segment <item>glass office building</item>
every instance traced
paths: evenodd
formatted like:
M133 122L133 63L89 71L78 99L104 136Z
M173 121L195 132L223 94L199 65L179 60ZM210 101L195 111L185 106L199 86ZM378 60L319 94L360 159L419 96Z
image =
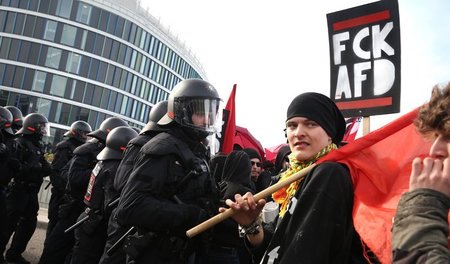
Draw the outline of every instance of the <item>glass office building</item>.
M0 106L13 105L19 107L25 115L32 112L41 113L49 119L52 128L50 141L59 142L64 132L75 120L86 120L95 130L105 118L116 116L125 120L133 127L141 128L147 121L149 111L155 103L167 99L174 86L179 82L187 78L206 78L205 73L199 62L179 41L160 25L158 21L142 8L137 0L0 0Z

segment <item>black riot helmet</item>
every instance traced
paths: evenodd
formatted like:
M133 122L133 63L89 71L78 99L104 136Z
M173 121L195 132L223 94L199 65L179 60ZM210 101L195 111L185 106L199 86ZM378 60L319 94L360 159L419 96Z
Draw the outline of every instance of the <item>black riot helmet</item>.
M87 134L93 131L92 130L91 126L86 122L81 120L79 120L72 123L70 129L63 135L70 138L73 138L81 142L85 142L87 138Z
M148 121L147 123L142 130L141 133L144 133L148 131L161 131L165 130L163 129L157 125L158 122L167 112L168 101L162 101L154 105L149 114Z
M14 133L12 129L11 128L13 120L13 117L10 111L5 108L0 106L0 128L1 130L6 132L9 134L14 135Z
M23 115L20 109L14 106L5 106L5 108L9 110L11 113L13 117L12 128L14 132L18 131L21 127L22 129L23 121Z
M158 125L167 125L173 122L177 123L181 126L197 133L200 138L205 138L216 131L216 125L217 115L219 111L219 106L221 100L215 88L209 83L200 79L188 79L182 81L175 86L168 100L168 109L166 114L158 121Z
M22 128L17 131L16 134L25 134L29 135L34 134L40 136L40 137L45 136L49 136L50 134L50 129L48 121L46 117L41 114L37 113L31 113L26 116L25 116L23 120L23 124Z
M106 145L103 149L97 156L97 160L108 160L113 159L118 160L122 159L122 155L129 141L137 136L139 134L135 130L128 126L120 126L111 130L106 139Z
M120 118L116 117L109 117L102 122L99 128L92 132L87 134L87 136L95 137L96 138L103 142L105 142L108 134L111 130L117 127L122 126L128 126L128 125L125 121Z

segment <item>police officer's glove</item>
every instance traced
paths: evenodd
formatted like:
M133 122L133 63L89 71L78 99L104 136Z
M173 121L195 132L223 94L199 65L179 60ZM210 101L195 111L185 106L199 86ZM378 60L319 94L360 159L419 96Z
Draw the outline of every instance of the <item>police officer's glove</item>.
M209 218L207 212L203 209L197 206L193 205L186 205L184 206L185 224L186 230L187 230L201 223Z
M186 205L186 214L187 230L203 222L209 218L207 211L197 206L191 205ZM192 250L197 251L197 250L204 251L209 247L212 236L210 230L206 230L208 231L203 232L192 239L191 239L188 247Z

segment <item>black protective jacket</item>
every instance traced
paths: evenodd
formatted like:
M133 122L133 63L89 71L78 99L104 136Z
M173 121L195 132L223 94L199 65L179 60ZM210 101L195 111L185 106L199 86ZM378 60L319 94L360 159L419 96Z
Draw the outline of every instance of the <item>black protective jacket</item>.
M14 176L15 172L20 168L20 162L18 159L18 144L15 139L16 137L8 134L8 133L1 131L0 134L2 147L0 147L0 187L6 187L10 181Z
M52 173L50 175L50 179L54 190L60 193L63 193L67 184L67 173L63 173L63 171L67 172L69 166L67 165L73 156L73 152L76 148L82 144L82 142L73 138L67 138L56 145L54 152L54 156L53 160L51 164Z
M97 162L97 156L104 147L104 143L101 142L95 139L93 139L83 144L75 149L73 153L74 155L70 161L68 176L69 179L68 190L72 197L78 201L82 203L85 194L92 170Z
M149 141L153 136L148 134L141 134L134 138L128 143L122 159L117 170L116 176L114 179L114 188L120 193L127 181L130 175L134 165L135 159L137 157L139 152L143 145Z
M153 263L184 263L173 259L179 252L172 253L174 246L169 241L186 240L185 232L208 217L206 213L208 206L212 206L212 196L214 183L207 167L208 152L202 143L192 140L181 128L175 127L169 131L160 133L143 146L135 162L134 169L122 192L117 212L118 222L126 226L134 226L140 229L158 234L145 249L145 256L137 262L146 264L145 260ZM217 208L209 210L216 212Z
M15 182L31 186L31 185L36 186L38 189L42 183L45 176L49 176L51 172L51 167L44 157L44 152L40 140L35 134L29 135L24 134L20 137L16 138L18 145L18 151L17 151L19 159L21 165L20 168L13 178Z

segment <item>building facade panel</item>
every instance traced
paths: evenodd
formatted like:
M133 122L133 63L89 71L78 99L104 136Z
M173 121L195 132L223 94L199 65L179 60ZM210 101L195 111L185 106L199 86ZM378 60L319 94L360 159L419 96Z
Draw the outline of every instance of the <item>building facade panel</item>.
M0 106L13 105L19 107L23 113L40 112L48 117L52 127L52 143L60 141L65 130L76 120L85 120L95 129L103 120L111 116L121 117L132 126L140 128L147 122L148 113L153 105L162 100L166 100L174 86L180 81L187 78L206 78L199 61L183 46L160 26L158 21L140 7L138 1L104 0L79 1L75 0L2 0L0 7Z

